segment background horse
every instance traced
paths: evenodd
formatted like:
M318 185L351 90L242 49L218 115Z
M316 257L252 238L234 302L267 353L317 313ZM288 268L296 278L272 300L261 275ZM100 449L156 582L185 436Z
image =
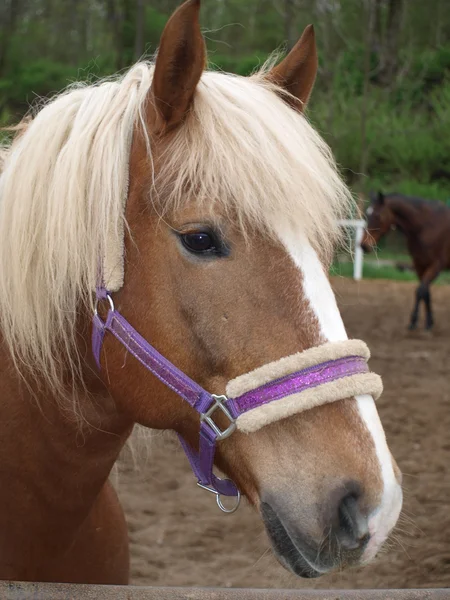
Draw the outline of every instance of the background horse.
M438 202L405 196L397 193L383 194L379 192L371 195L371 203L367 210L367 228L361 244L363 250L367 252L373 249L379 240L395 225L405 236L409 253L412 257L415 270L420 281L416 294L414 306L410 320L409 329L415 329L417 325L420 303L424 302L426 310L426 329L431 329L434 323L431 304L430 284L434 281L441 271L450 268L450 209Z
M288 56L278 66L267 66L249 79L205 70L205 47L199 24L199 1L189 0L174 13L164 30L155 64L140 62L119 79L71 89L48 102L9 149L0 183L0 317L1 321L0 404L0 578L76 582L127 583L129 570L127 530L120 504L107 478L135 423L179 432L194 451L199 447L199 413L150 372L109 333L104 336L99 372L89 342L99 267L116 307L163 355L204 389L224 394L230 380L295 352L320 352L325 343L348 344L346 333L326 274L338 228L336 219L346 213L351 196L337 173L330 151L302 114L316 77L317 59L314 32L310 26ZM371 395L344 398L268 424L248 435L238 430L218 444L215 461L260 512L278 558L295 574L309 577L372 559L397 521L402 501L399 472L389 450ZM106 316L103 302L95 319Z

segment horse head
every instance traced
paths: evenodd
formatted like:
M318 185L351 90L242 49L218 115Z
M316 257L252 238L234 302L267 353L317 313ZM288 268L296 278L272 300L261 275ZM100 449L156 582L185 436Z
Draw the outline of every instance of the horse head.
M327 275L339 220L349 207L350 193L340 178L329 149L303 114L317 73L317 55L314 32L309 26L287 57L247 78L205 70L205 46L199 23L199 0L189 0L175 12L165 27L155 64L139 63L119 80L72 90L49 103L36 117L18 141L4 178L1 231L4 249L9 243L8 223L15 219L14 235L23 240L18 254L2 252L0 266L2 326L11 351L58 386L59 364L70 362L73 375L84 376L87 387L96 367L91 356L73 359L74 346L86 348L87 325L80 314L90 320L99 268L115 310L172 365L203 389L218 395L241 398L264 385L290 383L280 403L258 405L248 412L229 437L217 440L215 463L260 513L279 561L298 575L313 577L337 568L366 562L375 555L395 524L401 508L400 473L389 451L372 395L380 392L377 381L367 373L322 374L336 362L344 370L348 356L365 364L368 355L348 339ZM199 447L199 411L141 364L149 348L140 342L141 356L132 356L117 337L108 333L101 339L100 376L118 411L131 421L153 428L175 430L195 452ZM291 397L292 374L300 371L303 383L312 373L321 380L318 386L312 381ZM221 432L229 426L229 416L218 410L217 426ZM16 211L20 198L28 198L30 188L34 197L23 202L20 219ZM2 267L10 260L20 265L20 273ZM108 309L102 301L98 313L103 320ZM20 304L20 319L11 315Z

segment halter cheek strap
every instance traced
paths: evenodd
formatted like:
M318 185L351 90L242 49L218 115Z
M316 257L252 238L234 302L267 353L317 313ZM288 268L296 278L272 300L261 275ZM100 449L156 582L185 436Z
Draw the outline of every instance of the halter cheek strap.
M221 479L213 473L216 443L230 436L237 428L247 433L255 431L269 423L316 406L362 393L368 393L378 398L382 388L379 376L370 372L367 363L369 352L364 342L356 340L327 344L281 359L232 380L227 386L227 396L211 394L195 382L162 355L137 332L134 328L115 308L110 294L103 288L97 288L97 301L108 301L109 309L104 322L95 310L93 319L92 348L97 367L101 369L100 357L105 332L109 332L148 370L189 404L200 415L199 451L194 450L181 436L178 436L200 486L216 494L217 503L223 512L234 512L239 504L240 492L231 480ZM222 431L212 418L218 410L228 418L229 426ZM231 510L224 508L220 496L237 496L237 503Z
M232 481L218 478L213 472L214 459L216 443L230 435L236 428L235 421L223 402L226 397L210 394L164 357L137 332L131 325L115 308L111 296L104 288L97 288L97 301L106 299L109 303L109 309L104 322L96 311L93 318L92 341L92 347L95 360L99 369L101 369L100 355L104 336L107 331L114 335L126 349L163 383L191 405L200 414L200 425L199 452L197 452L179 435L180 441L201 487L216 493L219 506L226 512L230 512L221 505L220 495L240 497L239 491ZM221 410L227 417L230 423L229 427L223 431L219 429L213 420L212 415L217 410Z

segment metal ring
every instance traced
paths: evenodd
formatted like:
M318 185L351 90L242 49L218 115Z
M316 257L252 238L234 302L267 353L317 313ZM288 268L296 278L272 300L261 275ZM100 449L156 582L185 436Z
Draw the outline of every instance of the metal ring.
M218 506L221 511L227 514L231 514L235 512L239 507L241 498L241 494L238 488L236 488L237 494L235 497L237 498L235 506L231 509L227 509L223 504L221 500L221 494L214 488L210 486L202 484L198 480L197 485L201 488L212 493L216 495L216 501Z
M108 301L110 306L110 310L114 312L115 310L115 306L112 297L108 294L107 293L106 298Z
M106 294L106 298L108 301L110 308L110 310L114 312L115 310L115 306L112 298L110 294ZM98 313L98 305L100 300L104 300L103 299L99 299L97 298L95 303L94 310L94 315L97 315Z
M218 506L221 511L227 514L231 514L235 512L238 508L240 504L241 498L241 494L239 490L237 489L236 503L235 506L230 509L227 509L223 504L221 500L221 495L218 493L216 493L216 501Z

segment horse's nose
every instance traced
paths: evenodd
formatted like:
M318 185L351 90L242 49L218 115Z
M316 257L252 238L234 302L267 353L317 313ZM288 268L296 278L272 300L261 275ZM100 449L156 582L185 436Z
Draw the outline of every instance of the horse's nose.
M337 519L334 519L335 523L334 532L342 549L349 551L362 549L366 545L370 538L368 523L368 518L363 513L361 509L358 497L356 494L351 493L344 496L340 501L337 508Z
M370 248L366 243L362 242L360 245L364 253L368 253L370 252Z

